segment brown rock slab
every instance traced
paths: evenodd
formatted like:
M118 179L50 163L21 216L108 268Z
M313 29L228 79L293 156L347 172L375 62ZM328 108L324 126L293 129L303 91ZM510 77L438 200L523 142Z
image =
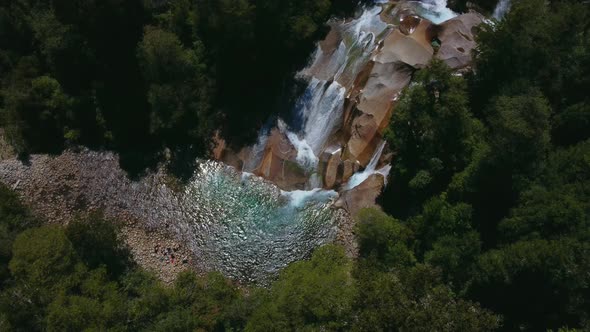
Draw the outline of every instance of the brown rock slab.
M403 62L415 68L421 68L427 65L433 57L434 50L430 44L431 36L429 27L433 24L426 20L422 20L411 35L405 35L399 30L395 30L384 39L382 48L375 58L376 62L386 63L395 62Z
M441 46L437 52L436 57L444 61L450 67L454 69L459 69L470 65L472 61L471 51L476 47L476 43L474 39L474 28L483 22L483 18L479 13L471 12L456 17L441 24L441 30L438 35L438 38L441 42Z
M328 150L323 154L328 156L325 164L323 177L324 183L324 188L331 189L335 187L339 182L339 169L342 165L342 161L340 157L340 149L333 151Z
M354 217L362 208L376 207L375 201L382 191L384 184L384 177L380 174L373 174L366 179L366 180L356 187L350 190L342 192L340 197L336 203L336 206L344 208Z
M413 71L411 67L402 63L382 63L376 62L373 66L370 76L358 97L358 103L355 108L361 113L353 119L350 128L350 138L347 144L346 159L358 160L364 167L368 163L376 147L376 143L380 138L383 131L388 125L393 109L395 98L406 85L410 82Z
M303 189L308 179L308 175L298 164L296 160L297 155L297 151L285 134L275 128L271 132L266 145L264 156L260 165L256 170L255 174L271 181L281 188L286 190Z

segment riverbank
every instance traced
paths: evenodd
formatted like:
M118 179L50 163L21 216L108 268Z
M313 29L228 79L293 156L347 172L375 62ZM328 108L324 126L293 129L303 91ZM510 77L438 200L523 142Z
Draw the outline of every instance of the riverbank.
M187 218L186 209L183 205L182 188L170 185L169 175L162 171L147 174L137 181L131 181L120 167L117 155L112 152L81 151L66 151L60 155L31 155L28 161L23 162L12 157L0 161L0 181L19 193L35 214L50 223L66 224L78 215L98 210L103 212L106 217L118 220L122 223L122 235L138 264L157 275L159 279L167 283L172 282L178 273L186 269L192 269L200 273L211 270L211 266L195 253L194 247L189 244L194 238L187 238L186 230L181 227L183 219ZM345 246L348 255L352 257L357 253L356 243L353 232L354 223L345 210L333 208L336 228L334 241Z

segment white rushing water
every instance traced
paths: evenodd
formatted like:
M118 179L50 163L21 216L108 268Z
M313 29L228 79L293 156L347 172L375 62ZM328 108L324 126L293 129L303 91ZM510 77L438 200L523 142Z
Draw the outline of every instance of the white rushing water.
M257 143L250 148L250 158L244 162L242 174L228 166L210 161L202 163L187 185L184 192L177 196L180 215L176 216L178 228L199 261L205 262L208 269L220 271L226 275L244 281L263 282L293 261L307 258L315 247L335 240L340 211L332 208L331 203L339 196L334 190L323 190L321 178L318 174L319 156L336 132L342 127L346 94L355 78L370 59L380 40L391 30L391 26L381 21L379 17L381 6L367 7L357 19L332 23L338 30L343 40L325 54L319 43L308 66L297 75L308 83L305 91L293 109L302 125L289 127L283 120L277 120L277 129L284 133L297 152L296 161L311 175L306 186L309 190L282 191L272 184L254 175L264 155L270 129L261 130ZM343 189L348 190L357 186L373 174L380 174L387 178L391 166L387 165L377 170L385 145L384 140L378 146L366 168L352 176ZM445 1L433 0L419 5L425 10L421 13L437 23L455 16L454 12L447 10ZM336 147L328 153L341 153Z
M306 169L312 171L317 169L319 154L325 149L329 139L342 127L344 106L346 95L346 87L340 83L344 81L349 82L353 80L367 62L377 45L379 35L384 33L389 26L380 20L379 15L381 6L375 6L367 9L356 19L340 23L337 28L343 36L342 41L332 53L324 54L319 43L308 66L297 75L308 80L307 88L296 104L294 111L298 119L303 123L301 131L293 132L283 128L291 142L297 150L297 162ZM310 187L321 186L321 182L316 177L315 181L310 181ZM319 68L322 79L311 74ZM285 126L279 120L279 126Z
M419 14L427 19L436 24L440 24L444 22L457 16L457 14L447 7L447 0L425 0L419 2L419 5L425 10Z
M379 174L383 175L386 180L392 166L386 165L378 170L376 168L381 157L386 143L387 142L383 141L379 145L366 168L363 171L355 173L349 180L344 189L349 190L359 185L372 175L375 174Z
M493 17L498 20L501 20L509 10L511 5L511 1L509 0L499 0L499 1L496 6L493 13Z

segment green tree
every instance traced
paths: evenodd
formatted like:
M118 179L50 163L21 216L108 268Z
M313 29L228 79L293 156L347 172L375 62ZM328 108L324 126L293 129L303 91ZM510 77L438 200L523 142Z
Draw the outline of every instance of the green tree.
M357 216L358 224L357 222L356 232L358 239L360 256L366 258L375 259L374 263L379 265L386 269L413 265L416 261L414 254L408 245L414 237L410 229L409 229L399 221L376 209L362 209Z
M418 265L393 272L384 272L375 270L371 264L360 264L356 271L359 292L355 307L358 311L356 315L357 319L351 329L355 331L389 331L398 330L421 331L493 331L499 326L499 318L478 305L461 299L442 283L440 273L435 269L427 265Z
M391 173L391 181L398 184L386 189L382 202L388 211L399 217L404 217L417 212L428 197L441 193L450 182L453 174L465 168L469 162L474 150L479 143L482 128L480 123L471 116L468 106L467 87L463 78L452 75L451 71L442 61L434 60L429 67L418 72L415 79L415 83L405 90L393 114L386 136L391 147L397 154Z
M128 248L119 239L120 235L119 231L119 227L114 220L107 220L102 214L94 212L84 217L79 217L68 224L65 230L67 236L74 247L78 255L88 268L95 269L105 265L108 274L112 277L116 279L134 265L132 265L131 254Z
M590 268L589 254L590 248L588 241L582 242L569 238L563 238L556 240L546 240L542 239L518 242L483 254L479 259L469 291L471 295L485 306L504 316L505 330L543 330L565 326L580 327L583 323L587 324L590 305L588 298L588 274L584 272Z
M213 129L210 122L212 118L209 113L210 84L205 74L206 68L202 61L202 46L197 40L191 48L185 48L175 34L158 28L147 27L143 39L138 46L137 54L142 72L149 86L148 93L148 100L151 109L150 118L150 130L162 143L164 147L168 147L175 153L174 157L182 156L182 152L193 151L200 155L206 153L209 146L207 142L211 138ZM195 155L191 155L183 162L194 160Z
M12 275L28 288L40 303L48 303L59 291L72 285L78 277L75 272L80 269L78 257L71 243L66 236L62 229L54 226L28 229L18 235L13 246L13 257L9 265Z
M50 331L70 331L93 330L125 330L128 324L127 307L127 295L119 289L119 285L115 281L110 281L106 269L102 267L88 272L78 287L80 292L70 293L61 293L47 306L46 329Z
M338 330L346 327L350 319L352 307L352 300L355 293L354 283L351 277L352 264L344 254L344 250L339 247L329 245L317 249L310 260L293 263L281 273L278 280L274 282L264 302L256 309L246 327L246 331L318 330L316 329Z
M72 99L64 93L58 81L48 76L41 76L28 81L27 85L20 87L15 87L5 93L4 121L6 125L6 131L8 138L19 154L27 153L32 151L55 152L63 148L65 129L68 125L72 109Z
M12 256L12 246L15 239L18 234L26 229L36 226L38 222L30 213L28 209L23 205L16 193L12 191L4 185L0 183L0 291L5 287L4 283L8 280L9 276L8 264Z

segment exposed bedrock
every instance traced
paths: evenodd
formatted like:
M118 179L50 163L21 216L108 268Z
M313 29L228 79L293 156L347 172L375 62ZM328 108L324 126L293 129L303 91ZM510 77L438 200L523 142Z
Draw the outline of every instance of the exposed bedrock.
M476 46L474 38L475 28L483 22L483 16L475 12L471 12L456 17L441 24L441 30L438 35L441 45L436 56L443 61L450 67L454 69L460 69L469 66L472 60L471 52Z
M438 25L418 16L412 4L390 2L377 9L366 10L358 19L344 22L332 22L330 31L324 40L320 42L308 67L298 74L304 79L319 81L327 87L334 82L345 89L345 97L338 106L343 109L330 115L342 118L333 120L339 124L325 140L321 151L314 151L319 161L315 172L306 170L296 162L299 146L291 145L285 134L272 129L265 140L260 140L257 147L248 147L237 153L226 150L216 158L240 169L262 176L286 190L310 188L309 177L316 173L321 179L318 183L326 189L340 188L357 171L366 167L373 156L395 109L396 102L403 90L410 82L414 71L424 67L435 57L442 60L453 69L463 69L471 64L471 52L476 46L474 39L475 27L484 21L480 14L472 12L457 16ZM303 141L306 135L299 135Z
M335 206L345 208L352 216L357 215L360 210L364 208L377 207L375 202L384 186L384 176L380 174L373 174L360 184L352 189L343 191Z

